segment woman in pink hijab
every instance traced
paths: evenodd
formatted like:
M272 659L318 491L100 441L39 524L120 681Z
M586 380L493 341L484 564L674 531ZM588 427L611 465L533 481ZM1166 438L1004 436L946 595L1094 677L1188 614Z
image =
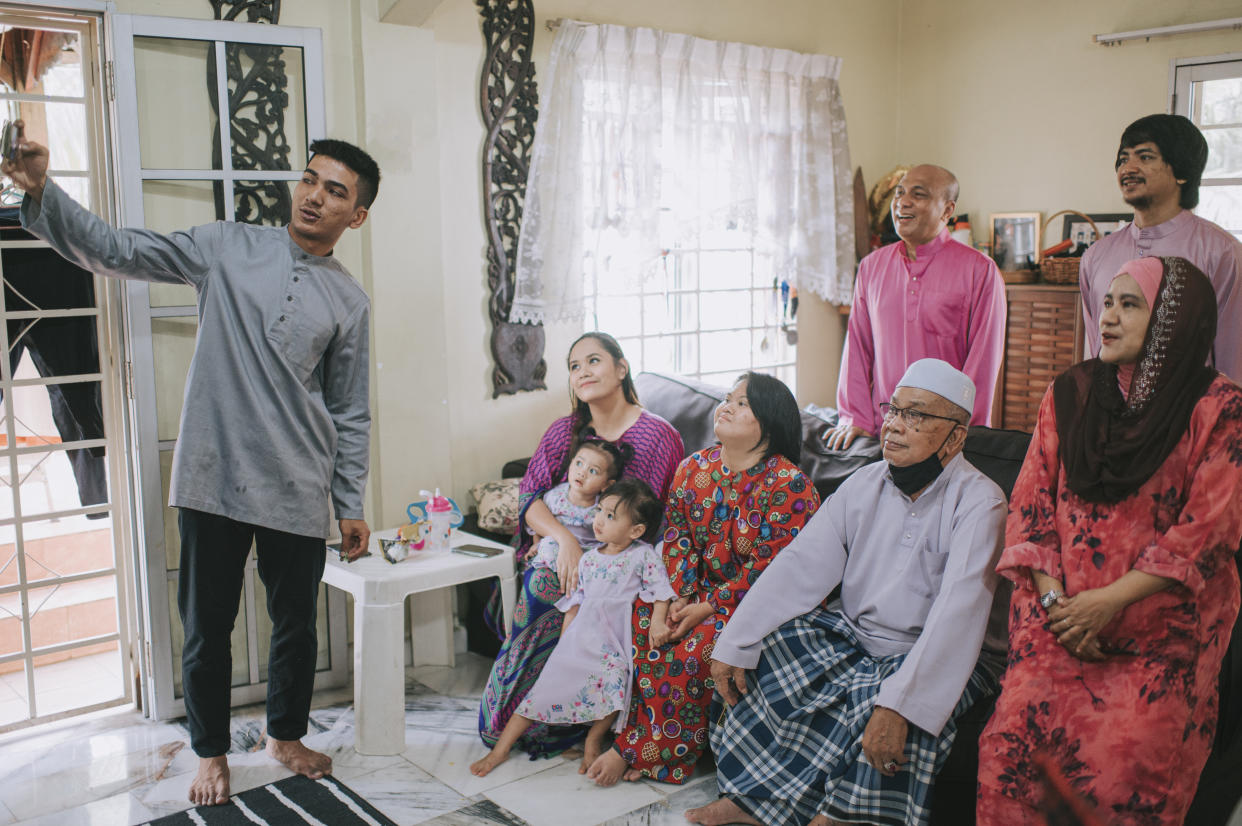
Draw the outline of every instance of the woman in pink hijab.
M1009 625L1009 664L994 714L980 739L978 823L1012 826L1045 822L1052 809L1040 766L1051 766L1109 826L1182 824L1213 741L1218 710L1218 674L1239 607L1239 578L1234 558L1242 532L1242 389L1206 364L1215 335L1218 309L1211 283L1197 268L1182 258L1146 258L1127 263L1109 286L1100 318L1101 355L1061 373L1044 397L1031 444L1010 501L1005 548L997 571L1014 582Z

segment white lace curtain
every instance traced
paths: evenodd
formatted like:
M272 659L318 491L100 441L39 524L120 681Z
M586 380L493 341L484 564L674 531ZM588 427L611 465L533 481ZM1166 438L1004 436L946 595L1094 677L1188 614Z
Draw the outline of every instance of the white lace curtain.
M838 305L851 301L854 263L852 190L845 120L838 87L840 58L707 40L649 29L564 21L554 40L534 142L516 265L516 288L510 321L532 323L578 319L583 315L583 285L645 279L669 244L699 245L705 234L743 236L775 276Z

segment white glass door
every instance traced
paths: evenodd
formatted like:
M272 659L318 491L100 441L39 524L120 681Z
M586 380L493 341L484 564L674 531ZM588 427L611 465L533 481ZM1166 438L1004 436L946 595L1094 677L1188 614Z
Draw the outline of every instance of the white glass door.
M281 225L288 222L292 188L306 165L309 138L324 136L321 36L320 30L244 23L119 15L112 17L119 176L123 224L165 232L218 220ZM132 376L139 514L143 545L140 590L146 622L150 675L146 683L150 708L159 719L183 714L180 672L182 633L176 603L180 547L175 512L167 506L172 453L176 443L186 375L198 325L193 287L148 285L127 283L127 316ZM232 639L234 703L255 702L265 696L270 628L263 589L252 554L246 571L244 597ZM343 597L324 588L320 597L318 686L341 685L348 678Z
M64 261L43 242L21 229L16 212L23 193L7 188L0 196L0 352L0 551L0 731L132 701L127 578L127 508L119 381L113 365L115 292L104 281ZM5 119L24 119L28 138L51 148L51 175L71 197L97 212L105 212L104 108L99 57L99 18L0 3L0 108Z

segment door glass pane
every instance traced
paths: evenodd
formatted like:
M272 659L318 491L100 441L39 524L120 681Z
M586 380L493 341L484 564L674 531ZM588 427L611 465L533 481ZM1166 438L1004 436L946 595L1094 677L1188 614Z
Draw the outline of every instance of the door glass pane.
M17 477L20 482L20 499L23 517L76 508L106 501L106 474L103 448L98 448L99 457L94 457L91 450L78 450L70 451L62 450L23 452L17 454ZM75 470L81 470L88 464L98 468L98 477L86 478L81 486ZM3 480L11 484L6 464L0 462Z
M116 578L113 574L95 578L29 589L31 643L34 649L80 641L117 632Z
M119 642L112 641L34 658L34 674L36 698L36 713L42 716L122 698L125 692L121 671Z
M115 555L110 517L105 513L41 520L26 523L23 528L23 547L27 581L37 582L53 578L114 569Z
M23 721L29 719L29 710L25 669L23 661L17 661L0 664L0 726ZM0 617L8 617L0 608Z
M17 41L25 71L15 73L7 65L0 72L0 91L78 97L83 95L82 65L80 36L75 32L13 27L4 25L5 38ZM6 48L6 55L13 55L12 51Z
M233 111L232 165L234 169L262 171L304 169L307 159L305 92L302 49L293 47L227 43L226 50L230 78L229 87ZM245 131L238 129L238 122L246 122ZM238 100L238 88L246 89Z
M142 167L148 169L220 169L219 158L213 158L213 136L217 127L217 117L208 88L208 70L215 65L214 44L207 41L144 37L134 37L134 53L137 87L140 153Z
M13 525L0 526L0 587L11 586L19 583L16 549L16 531ZM0 656L6 653L12 653L4 647L4 632L0 630ZM0 595L0 606L7 604L3 601L9 597ZM6 498L12 498L6 489L1 495ZM9 616L0 608L0 617ZM6 457L0 459L0 461L8 461Z
M56 173L65 170L84 171L89 169L90 150L83 94L84 80L79 33L25 28L6 28L2 35L6 41L4 59L0 64L0 91L21 93L25 95L79 98L82 102L51 102L40 100L5 101L2 105L5 118L25 120L27 138L50 147L50 172L60 184L65 182ZM89 188L88 179L75 179L71 194L76 198L80 191Z
M13 389L14 427L19 447L42 445L49 446L64 442L100 439L104 437L101 407L101 387L98 381L17 386ZM0 444L4 444L5 434L0 434Z
M208 181L162 180L145 180L143 184L143 207L146 228L158 232L167 233L213 222L222 217L222 210L218 209L215 191L218 184ZM150 307L187 306L196 304L196 293L191 285L149 284Z
M50 249L0 248L0 264L3 270L5 311L12 312L46 309L79 309L96 307L93 275L65 260ZM91 350L95 349L94 319L85 319L90 326ZM31 239L30 235L14 233L12 240ZM10 346L14 345L15 333L10 326ZM94 370L56 372L93 372Z
M151 325L155 379L157 419L157 437L160 441L177 439L187 372L194 351L197 321L195 317L152 318Z

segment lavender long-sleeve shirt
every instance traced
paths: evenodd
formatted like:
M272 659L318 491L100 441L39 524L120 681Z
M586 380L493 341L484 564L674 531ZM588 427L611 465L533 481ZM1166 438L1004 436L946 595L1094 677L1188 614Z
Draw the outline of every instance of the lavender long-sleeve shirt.
M915 261L908 260L903 242L896 242L868 255L860 264L838 385L837 404L842 420L878 436L881 422L877 405L888 401L908 366L921 358L939 358L968 374L976 386L976 397L971 423L988 426L1003 348L1007 306L1003 281L993 260L949 237L947 229L930 242L917 248Z
M40 203L26 197L21 209L22 224L78 266L106 276L195 286L200 327L186 381L185 399L172 469L170 503L293 534L327 537L330 525L329 498L339 518L363 518L363 492L368 471L370 420L368 391L369 297L335 258L314 256L297 246L285 228L219 222L165 235L146 230L116 230L80 206L49 179Z
M1103 298L1112 280L1126 262L1145 256L1177 256L1187 259L1205 273L1214 286L1218 305L1218 324L1212 365L1236 382L1242 382L1242 242L1221 227L1184 209L1174 218L1154 226L1142 228L1130 224L1091 245L1083 257L1080 268L1080 286L1083 304L1087 358L1098 356L1100 348L1099 318L1102 312Z
M788 621L817 607L839 583L841 596L827 606L845 618L870 656L907 655L901 666L883 682L877 702L934 735L942 730L961 695L983 649L994 655L1005 652L1009 586L999 586L995 568L1002 550L1007 507L1003 491L959 454L950 461L941 475L913 501L893 485L886 462L865 466L845 481L761 575L717 639L711 656L722 662L749 669L758 665L764 638Z

